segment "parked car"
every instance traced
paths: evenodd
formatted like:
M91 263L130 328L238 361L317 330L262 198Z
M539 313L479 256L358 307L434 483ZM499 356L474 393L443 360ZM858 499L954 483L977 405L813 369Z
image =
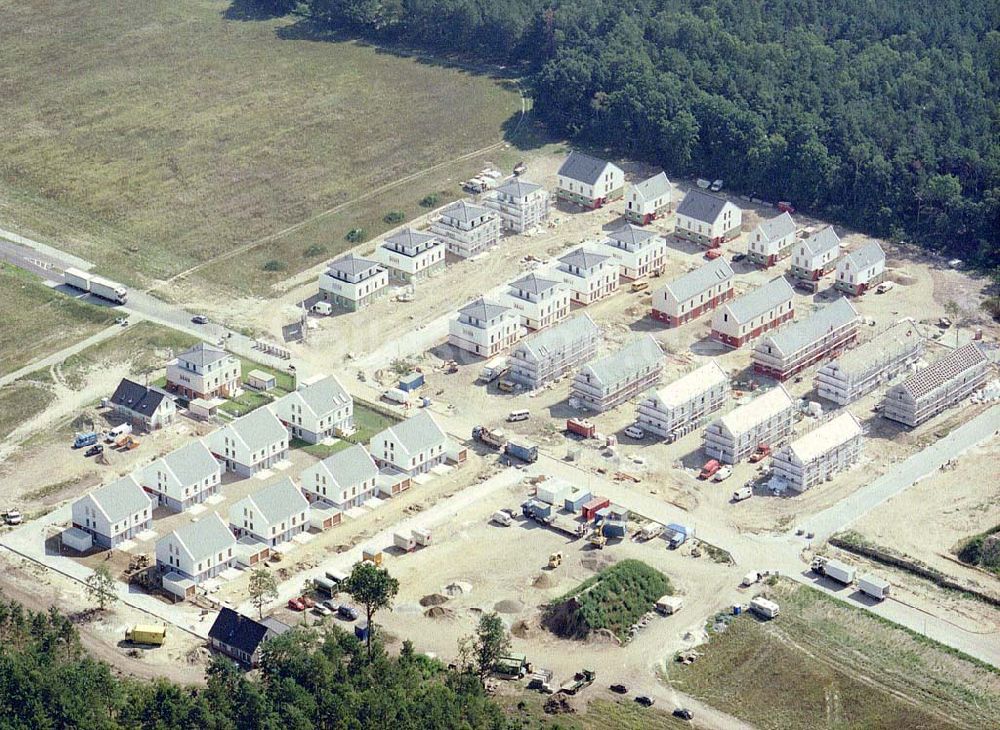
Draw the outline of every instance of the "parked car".
M7 524L12 525L17 525L21 524L23 519L21 513L16 510L9 510L4 514L4 518Z
M332 612L328 607L321 603L313 606L312 610L317 614L324 616L330 615Z
M325 600L322 605L325 606L330 613L338 613L341 605L332 600Z
M743 253L738 253L732 256L732 262L737 263L742 261L747 258L747 254Z
M202 325L206 324L210 321L206 315L199 314L192 317L191 321L196 324Z
M636 426L632 425L624 429L624 433L629 437L635 439L643 439L645 435L643 430Z
M84 453L84 457L89 457L94 456L103 452L104 448L103 444L96 444L88 448Z
M724 183L722 179L715 179L712 183L709 189L713 192L719 192L723 187Z
M615 684L610 686L610 690L615 693L620 694L625 694L628 692L628 688L623 684Z
M693 719L693 713L689 710L685 708L675 708L671 715L678 718L689 721Z
M713 479L714 481L719 482L723 481L728 478L732 475L733 471L731 466L727 465L723 466L714 474Z
M338 616L343 619L349 621L355 621L358 617L358 611L353 607L346 605L341 605L338 609Z
M307 608L312 608L317 604L314 600L308 596L303 595L299 597L299 601Z
M296 611L301 611L305 610L305 606L299 598L292 598L288 600L287 605L289 609Z
M635 701L639 704L645 707L650 707L655 704L655 700L648 696L640 695L635 698Z
M707 250L704 256L707 260L713 260L719 258L723 255L723 251L718 248L712 248Z

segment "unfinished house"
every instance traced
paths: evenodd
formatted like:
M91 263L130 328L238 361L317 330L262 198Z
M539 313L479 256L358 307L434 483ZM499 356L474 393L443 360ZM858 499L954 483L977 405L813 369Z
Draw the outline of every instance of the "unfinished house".
M303 385L297 390L278 399L271 405L271 409L288 430L292 438L300 439L312 444L317 444L327 438L353 432L353 399L335 376L329 375Z
M643 429L671 442L700 427L711 414L723 408L728 401L730 392L729 378L714 359L661 388L648 391L637 407L637 424Z
M422 410L418 414L388 428L372 437L369 450L379 467L393 469L411 476L427 472L435 466L444 463L447 457L448 437L428 411Z
M794 441L776 450L772 455L771 467L775 475L787 481L793 490L801 492L833 477L836 473L847 469L860 460L863 447L863 430L856 417L849 412L843 412L820 425Z
M483 202L486 207L494 211L499 215L502 229L516 233L523 233L540 225L547 219L549 211L549 194L542 186L519 178L513 178L488 193Z
M990 364L988 359L976 343L971 342L960 347L906 378L903 382L888 389L882 401L882 415L886 418L914 428L959 402L984 385L989 374Z
M840 250L840 239L834 230L832 226L826 226L818 231L803 236L796 240L793 246L792 263L789 271L795 278L808 281L817 281L827 274L835 269Z
M739 235L742 222L742 209L725 199L699 189L692 189L685 196L676 211L676 224L674 235L709 248L717 248L727 241L735 238Z
M272 547L291 540L297 535L309 528L309 503L290 478L286 477L234 503L229 510L229 526L237 538L248 537Z
M116 414L124 419L136 430L154 431L173 422L177 411L174 399L168 394L158 388L144 386L126 378L122 379L109 401L112 408Z
M777 216L759 223L750 235L748 246L748 258L752 263L767 268L790 255L796 239L796 225L791 215L787 211Z
M326 271L319 276L319 290L323 299L332 305L348 311L357 311L366 307L374 301L388 294L389 278L388 270L380 263L349 254L329 263Z
M599 412L606 411L644 392L659 382L663 371L663 354L657 342L651 336L647 335L635 339L615 352L584 365L573 379L570 390L571 400L577 400L581 406Z
M587 362L595 356L601 336L600 330L587 314L583 314L561 323L545 331L527 337L514 347L508 360L510 368L509 379L529 389L540 387Z
M237 394L241 385L241 365L239 360L222 349L213 345L202 342L178 355L176 359L168 363L166 377L167 389L189 399L211 399L217 397L228 398Z
M794 402L781 384L718 418L707 427L704 433L704 449L707 455L726 464L735 464L748 457L762 447L772 450L786 441L792 432L795 409Z
M430 233L422 232L408 227L387 237L375 250L375 259L387 270L390 282L410 284L427 278L444 270L446 266L445 257L446 247L440 238Z
M794 317L793 289L783 277L778 277L760 287L721 305L714 313L712 323L712 336L724 344L732 348L738 348L765 332L778 327Z
M844 296L836 301L817 310L805 318L785 325L772 333L761 338L754 346L751 356L754 372L780 380L784 380L819 362L835 356L856 341L860 324L859 314Z
M556 276L569 287L572 301L584 306L591 304L612 295L618 290L620 268L618 262L609 254L601 253L594 248L581 246L560 257L557 268L552 274Z
M249 477L287 458L289 436L286 427L268 407L262 407L233 421L206 437L207 444L217 459L224 464L226 470L243 477Z
M510 283L505 303L518 312L521 319L521 323L526 329L536 331L557 323L569 316L571 295L568 286L552 278L547 278L531 273Z
M161 574L164 589L181 599L188 598L188 587L214 577L236 563L234 551L237 541L231 530L216 512L211 512L197 521L187 523L158 540L155 547L156 567Z
M619 275L623 280L636 280L663 269L666 261L666 241L655 232L629 223L609 233L607 239L601 243L604 252L609 253L619 264Z
M843 406L853 402L904 372L922 356L924 348L924 341L913 320L907 319L893 325L870 340L843 354L820 368L814 380L814 386L819 396Z
M735 297L734 280L734 273L729 263L724 258L717 258L653 291L651 316L655 319L675 327L699 317Z
M514 309L483 298L479 298L459 309L457 317L449 322L448 343L452 346L485 358L489 358L506 351L522 337L521 315Z
M448 251L461 258L471 258L499 244L501 227L499 215L494 210L462 200L454 203L443 209L438 217L431 225L430 232L444 241Z
M144 489L152 495L158 504L174 512L182 512L197 504L201 504L209 497L218 493L223 468L202 440L195 440L144 467L141 472L141 483Z
M359 445L353 445L348 448L333 454L304 470L300 476L302 490L310 504L323 503L344 510L359 506L376 495L377 479L380 471L374 460L364 447Z
M151 499L131 474L98 488L75 501L71 509L73 526L89 534L94 543L104 548L114 548L151 528L153 507Z
M590 209L597 209L622 196L625 182L623 171L614 164L573 150L557 171L557 198Z
M848 294L858 296L863 295L866 291L882 282L886 275L886 261L884 252L877 241L869 241L854 251L844 255L837 264L835 287Z
M625 198L625 217L628 222L642 226L648 225L651 221L667 218L671 215L673 207L673 187L663 171L656 175L638 183L631 183L626 187Z

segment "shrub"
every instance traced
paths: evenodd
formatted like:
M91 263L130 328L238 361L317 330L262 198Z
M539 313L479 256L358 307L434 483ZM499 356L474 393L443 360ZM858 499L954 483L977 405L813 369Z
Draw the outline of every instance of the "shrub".
M318 244L311 244L304 252L304 256L308 258L319 256L325 254L327 250L325 246Z
M287 269L287 265L284 261L273 259L263 264L263 270L269 272L279 272Z
M352 243L359 243L363 241L365 236L365 231L361 228L354 228L349 231L345 236L345 240Z
M430 193L420 200L419 205L425 208L433 208L439 203L440 199L440 195L437 193Z
M385 223L392 225L398 224L402 222L406 219L405 213L397 210L398 211L391 211L385 215L383 219Z

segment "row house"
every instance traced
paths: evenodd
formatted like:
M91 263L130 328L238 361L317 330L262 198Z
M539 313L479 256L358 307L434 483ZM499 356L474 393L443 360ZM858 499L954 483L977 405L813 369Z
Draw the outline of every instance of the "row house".
M292 437L314 444L334 436L353 432L353 401L350 395L335 376L329 375L304 385L297 390L280 398L271 405L273 412L286 427Z
M520 234L537 227L544 223L549 213L549 193L540 185L518 178L513 178L488 193L483 202L486 207L494 211L499 215L502 229Z
M832 226L825 226L819 230L800 237L793 246L792 264L790 270L791 275L798 279L810 281L817 281L835 269L840 250L840 239Z
M505 303L518 312L521 318L521 323L526 329L536 331L557 323L563 320L569 315L571 294L569 288L561 282L531 273L510 283Z
M177 598L186 599L189 585L198 585L235 565L236 561L235 551L237 540L230 528L214 510L200 519L183 525L158 540L155 547L156 566L162 577L163 587Z
M587 362L595 356L601 337L601 331L588 315L582 314L556 325L548 330L529 336L515 346L508 360L510 367L509 379L529 389L538 388Z
M158 388L144 386L126 378L121 380L109 402L112 409L120 417L124 419L136 430L154 431L175 421L177 411L175 402L169 394Z
M924 341L913 319L906 319L891 326L870 340L848 351L820 368L814 380L814 386L819 396L843 406L853 402L909 369L923 355Z
M606 411L644 392L659 382L663 372L663 354L657 342L649 334L633 340L614 353L595 360L583 366L571 383L570 394L582 406L598 412Z
M389 277L387 269L379 262L349 254L329 263L327 269L319 276L319 289L323 300L347 311L357 311L366 307L388 293Z
M906 378L903 382L888 389L882 401L882 416L912 428L921 424L959 402L984 385L989 375L990 361L976 343L971 342L956 349Z
M780 380L784 380L821 361L836 355L856 341L860 323L859 314L844 296L834 302L819 309L806 318L786 325L769 335L763 337L755 344L751 356L754 372Z
M787 481L792 489L800 493L829 479L839 472L849 468L861 459L864 438L862 427L853 414L845 411L829 420L792 442L778 449L772 456L771 465L774 475Z
M290 478L284 477L279 481L269 485L233 504L229 510L229 526L237 538L247 537L272 547L291 540L298 534L307 530L309 526L309 502Z
M430 228L430 232L444 241L448 251L461 258L471 258L499 244L501 227L500 217L494 210L462 200L445 207Z
M167 365L166 381L167 389L190 399L210 399L218 397L229 398L239 393L241 385L241 363L237 358L216 346L202 342L181 353Z
M886 276L886 260L885 253L877 241L870 241L852 252L845 254L837 264L835 287L848 294L858 296L863 295L866 291L882 282Z
M761 446L767 446L773 449L787 441L792 432L795 410L793 400L781 384L709 423L704 433L704 449L707 455L726 464L736 464L751 455Z
M671 442L700 427L710 415L722 409L728 402L731 389L728 376L714 359L686 374L664 387L649 391L637 406L637 424L643 429Z
M321 503L331 505L343 511L360 506L376 495L379 468L367 450L362 445L353 445L348 448L335 453L304 470L300 477L303 493L311 504Z
M245 478L287 459L289 434L284 424L268 407L261 407L244 416L238 418L207 436L206 441L214 456L224 464L226 471L233 472Z
M652 221L670 217L673 207L673 186L663 171L656 175L638 183L632 183L627 186L625 194L625 217L628 222L642 226L648 225Z
M522 333L521 316L515 309L480 298L460 308L457 317L449 321L448 343L452 346L485 358L490 358L507 350L521 338Z
M759 223L750 235L748 246L748 258L752 263L767 268L790 255L796 239L796 225L791 215L786 211L777 216Z
M712 337L732 348L738 348L765 332L778 327L794 317L793 289L783 277L778 277L760 287L721 305L714 313L712 323Z
M105 548L113 548L151 528L153 507L151 499L131 474L98 488L74 502L71 509L73 526L91 535L94 543Z
M425 279L444 270L446 266L445 255L446 247L439 237L430 233L417 231L408 227L389 236L377 247L374 255L376 260L386 269L390 281L409 284Z
M739 234L742 223L742 209L723 198L698 189L692 189L685 196L676 211L676 225L674 234L679 237L709 248L717 248L727 241L736 238Z
M409 476L425 473L435 466L444 463L447 457L448 445L448 437L428 411L424 410L415 415L389 427L372 437L369 450L379 468L393 469Z
M612 257L585 246L581 246L558 258L557 269L552 273L570 288L572 301L584 306L591 304L610 296L618 290L619 284L620 268L618 262Z
M614 164L573 150L557 171L557 198L590 209L600 208L612 201L622 197L625 183L624 172Z
M608 239L602 242L603 250L608 253L618 262L620 278L627 280L636 280L663 269L666 259L666 241L653 231L629 223L624 226L608 234Z
M158 504L174 512L182 512L218 493L221 480L222 467L205 443L199 439L173 451L145 467L141 473L140 483L146 491L151 494Z
M729 263L724 258L717 258L655 290L652 294L652 317L675 327L699 317L735 297L734 273Z

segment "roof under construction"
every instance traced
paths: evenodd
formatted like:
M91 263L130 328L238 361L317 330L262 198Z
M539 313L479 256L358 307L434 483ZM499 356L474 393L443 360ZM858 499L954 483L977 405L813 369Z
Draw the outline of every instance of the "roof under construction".
M915 400L931 393L942 385L960 376L970 369L977 367L989 361L979 346L974 343L969 343L960 347L923 369L916 372L898 386L911 395Z
M805 464L823 456L862 434L862 429L855 416L847 410L841 414L822 424L807 433L790 444L787 448L801 463Z
M760 424L787 409L793 408L793 402L788 393L782 385L778 386L755 398L718 419L722 426L731 434L735 436L751 431Z
M872 371L881 369L885 364L893 362L906 353L921 346L923 338L913 319L905 319L893 325L872 339L841 355L836 361L837 368L847 376L861 376Z

